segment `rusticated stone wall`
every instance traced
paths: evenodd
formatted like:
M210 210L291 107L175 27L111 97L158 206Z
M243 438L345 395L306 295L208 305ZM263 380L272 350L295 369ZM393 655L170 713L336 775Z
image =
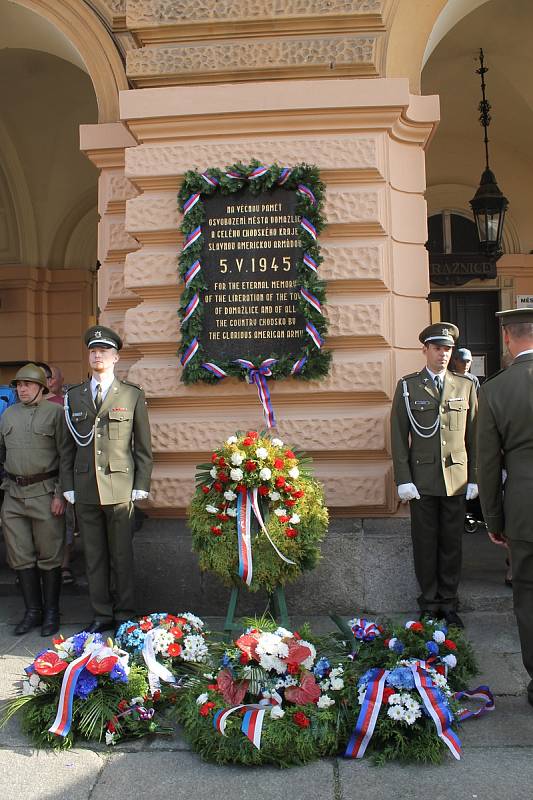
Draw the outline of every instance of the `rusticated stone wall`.
M179 341L177 256L181 245L176 194L185 171L258 158L262 163L317 163L327 186L326 215L329 223L321 240L324 263L320 269L328 284L329 347L334 355L329 377L308 383L292 379L270 383L280 436L314 456L316 473L324 484L331 509L348 515L383 516L396 512L397 504L392 482L388 425L390 402L398 373L417 366L416 332L427 322L427 272L423 150L439 112L433 98L410 98L406 80L348 80L334 82L324 80L130 90L121 96L121 115L132 136L124 152L124 169L110 157L101 178L101 258L100 303L104 320L125 334L124 361L130 379L143 385L148 396L153 433L155 465L149 510L154 516L182 514L193 492L195 464L206 459L212 447L239 428L264 426L256 389L231 378L215 385L184 386L176 353Z

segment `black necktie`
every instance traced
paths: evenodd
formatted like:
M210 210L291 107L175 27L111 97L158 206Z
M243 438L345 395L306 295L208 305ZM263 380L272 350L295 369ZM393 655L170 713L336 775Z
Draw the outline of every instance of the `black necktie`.
M96 410L99 411L102 404L102 388L100 383L97 384L97 385L95 397L94 402Z
M439 375L435 375L434 382L439 395L441 395L443 387L443 383L442 379Z

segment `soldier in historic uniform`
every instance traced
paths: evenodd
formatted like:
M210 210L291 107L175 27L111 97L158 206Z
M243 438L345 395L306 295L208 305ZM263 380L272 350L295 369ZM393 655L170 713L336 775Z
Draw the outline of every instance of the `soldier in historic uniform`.
M459 332L454 324L443 322L429 325L419 335L427 365L422 371L405 376L398 383L391 412L391 439L395 481L401 502L410 501L412 539L415 571L421 592L418 600L422 616L442 614L449 624L464 626L457 612L465 511L465 495L468 500L477 497L475 445L475 429L477 406L476 389L469 379L447 371L448 362Z
M152 465L150 429L144 393L139 386L116 378L113 372L123 343L117 333L103 326L93 326L85 333L85 342L88 348L91 379L70 388L65 397L65 415L69 429L76 444L76 453L65 487L65 498L76 505L77 517L84 550L91 603L94 611L94 619L86 630L97 632L114 628L134 614L135 602L133 548L132 544L134 501L148 498Z
M48 389L44 369L30 363L18 371L12 384L17 390L20 402L7 408L0 420L0 462L4 468L2 523L9 565L17 572L25 604L25 615L13 633L21 635L40 625L42 636L50 636L59 630L59 599L61 583L61 569L65 540L64 514L66 505L62 493L73 446L65 424L62 407L42 400Z
M528 700L533 706L533 307L497 312L503 326L504 343L513 360L509 367L488 378L481 388L479 400L478 439L479 478L480 499L489 537L496 544L509 544L512 556L514 609L518 625L524 665L531 679L528 686ZM507 470L507 479L502 486L502 469Z

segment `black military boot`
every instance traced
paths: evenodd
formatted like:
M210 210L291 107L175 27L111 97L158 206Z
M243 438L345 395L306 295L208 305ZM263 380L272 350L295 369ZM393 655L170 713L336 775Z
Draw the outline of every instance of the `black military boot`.
M20 588L22 593L26 610L23 618L15 628L14 633L17 636L26 634L32 629L39 626L42 622L42 602L40 576L37 567L25 569L16 570Z
M61 585L61 568L57 567L50 570L41 570L41 575L43 590L44 609L41 632L41 636L48 637L58 632L60 624L59 604L59 600Z

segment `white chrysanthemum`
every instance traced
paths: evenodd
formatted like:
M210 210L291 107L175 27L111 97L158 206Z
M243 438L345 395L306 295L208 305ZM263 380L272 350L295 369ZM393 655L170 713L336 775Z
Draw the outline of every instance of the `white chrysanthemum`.
M287 515L287 510L284 508L278 508L274 510L274 512L278 517Z
M174 636L168 631L162 628L155 628L153 631L153 635L152 639L154 651L156 653L160 653L164 655L168 655L168 646L174 643Z
M325 679L319 682L319 685L321 689L325 692L331 688L331 686L330 682L328 678Z
M202 705L206 702L208 701L208 694L209 693L205 692L201 694L196 698L196 704L198 705Z
M185 619L194 627L198 629L204 629L204 623L202 619L195 615L189 612L185 612L177 615Z
M420 709L420 705L414 698L410 697L404 702L404 708L405 706L406 710L411 711L414 713L418 712Z
M420 714L417 715L414 711L410 709L406 709L403 716L403 720L409 725L411 725L415 723Z
M299 468L295 466L290 469L289 468L288 474L292 479L296 479L299 477L300 473Z
M401 720L404 718L405 713L403 709L400 705L396 704L389 707L387 711L388 716L392 719L396 721Z
M236 436L235 435L231 435L233 436L228 437L226 441L227 444L235 444L238 440Z
M280 705L276 706L271 707L270 715L271 719L281 719L285 714L285 712Z
M105 738L106 745L114 745L115 743L116 736L115 732L111 732L106 730L105 737Z
M433 634L433 640L438 644L442 644L445 640L446 637L444 633L440 630L436 630Z
M230 459L231 463L235 466L240 466L244 460L245 458L245 454L239 451L237 451L231 455Z
M273 438L272 441L272 445L278 447L282 447L284 443L281 439L277 438Z
M456 668L457 660L454 654L449 654L447 655L442 658L443 662L447 664L450 669Z
M215 514L218 513L218 508L212 505L213 504L207 504L205 508L207 512L211 514Z
M226 511L227 515L231 517L235 517L237 516L237 512L236 508L232 507L231 508L227 508Z
M238 481L242 480L243 476L243 471L239 468L232 468L230 472L230 476L233 481Z
M330 697L326 694L322 694L317 702L317 707L321 709L327 708L335 704L335 700Z
M344 670L342 666L338 664L338 666L332 669L330 673L331 677L337 677L344 674Z
M274 490L274 492L270 492L269 496L271 500L275 503L281 496L279 492L275 492Z
M398 692L394 694L390 695L388 699L388 704L391 705L396 705L401 703L401 696Z
M447 682L446 677L438 673L433 677L433 681L439 688L446 689L447 687Z
M311 670L315 660L316 656L316 650L313 644L305 640L301 640L300 645L307 647L310 651L310 655L303 661L301 662L301 666L305 669ZM332 686L333 689L333 683Z
M270 468L266 467L264 467L260 470L259 475L261 479L261 480L266 481L270 479L272 475Z
M338 691L344 688L344 681L340 678L332 678L331 680L330 678L331 689L335 691Z
M280 637L273 633L267 632L261 634L255 649L261 666L268 671L273 670L282 675L288 667L281 659L287 656L289 652L288 646L284 643Z
M182 646L181 658L185 661L196 662L204 662L207 660L208 648L202 636L200 635L190 635L184 638Z
M255 453L257 458L263 460L267 458L268 457L268 453L267 449L263 447L260 447L256 449Z
M293 514L290 519L290 523L293 524L298 524L300 521L300 516L297 514Z
M228 490L224 492L224 498L230 502L236 499L237 495L231 490Z
M216 479L217 477L217 469L214 465L210 470L210 474L212 478Z

